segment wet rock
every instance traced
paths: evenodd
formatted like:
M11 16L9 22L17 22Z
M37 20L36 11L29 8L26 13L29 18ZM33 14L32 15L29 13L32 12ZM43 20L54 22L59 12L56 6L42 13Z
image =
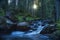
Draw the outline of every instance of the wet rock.
M51 40L60 40L60 30L58 30L53 33L48 35Z

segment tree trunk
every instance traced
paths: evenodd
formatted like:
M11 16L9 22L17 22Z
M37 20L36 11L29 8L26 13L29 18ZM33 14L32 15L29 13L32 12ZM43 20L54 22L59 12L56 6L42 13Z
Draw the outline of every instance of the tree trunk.
M56 18L58 22L60 18L60 0L55 0L56 4L55 2L56 12Z

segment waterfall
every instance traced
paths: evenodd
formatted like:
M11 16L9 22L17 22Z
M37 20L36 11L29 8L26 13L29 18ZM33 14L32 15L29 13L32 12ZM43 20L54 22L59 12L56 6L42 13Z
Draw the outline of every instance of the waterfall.
M45 26L41 26L41 24L37 29L37 30L30 33L25 34L27 35L33 35L38 34L42 31Z

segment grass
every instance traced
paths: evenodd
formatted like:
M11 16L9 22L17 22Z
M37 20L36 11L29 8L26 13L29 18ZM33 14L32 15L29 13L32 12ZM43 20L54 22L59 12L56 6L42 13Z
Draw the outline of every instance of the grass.
M23 18L23 16L18 16L18 20L21 22L24 21ZM26 17L27 22L28 21L33 20L36 18L30 17Z
M60 21L58 21L57 24L57 29L60 30Z
M57 24L57 29L60 30L60 23Z

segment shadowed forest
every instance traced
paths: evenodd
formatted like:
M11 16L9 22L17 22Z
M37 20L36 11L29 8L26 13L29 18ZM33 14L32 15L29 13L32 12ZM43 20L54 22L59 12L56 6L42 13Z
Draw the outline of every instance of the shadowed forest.
M0 40L59 40L60 38L60 0L0 0Z

